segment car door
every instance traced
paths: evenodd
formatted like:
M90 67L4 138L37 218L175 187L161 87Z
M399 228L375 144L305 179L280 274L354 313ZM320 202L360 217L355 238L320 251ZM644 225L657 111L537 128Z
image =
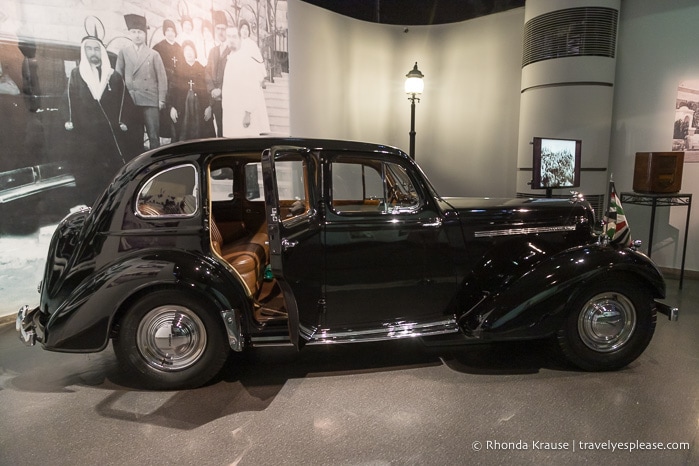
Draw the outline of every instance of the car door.
M321 290L323 255L320 236L321 232L317 207L318 194L316 184L318 167L316 160L308 150L296 147L273 147L262 154L262 166L271 269L283 293L287 310L290 339L295 346L301 347L317 330L323 305Z
M327 304L322 326L331 331L368 331L444 321L449 318L450 306L456 291L456 277L454 259L440 211L412 165L407 160L385 157L376 153L339 153L324 155L325 207L323 242L325 258L324 296Z

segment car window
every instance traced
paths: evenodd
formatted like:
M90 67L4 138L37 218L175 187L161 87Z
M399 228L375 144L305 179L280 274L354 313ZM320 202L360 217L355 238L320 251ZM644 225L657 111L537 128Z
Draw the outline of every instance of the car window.
M234 198L234 171L232 167L223 167L211 171L209 183L210 185L210 197L212 201L226 201Z
M196 168L192 165L184 165L165 170L156 174L147 181L139 192L136 203L136 213L142 217L158 217L191 216L195 215L198 209L198 188Z
M291 154L275 161L275 168L279 202L282 217L282 221L288 220L307 213L309 209L307 172L305 161L302 156L295 154Z
M308 193L309 191L306 164L302 156L295 154L286 154L275 161L275 169L280 210L283 221L307 213L309 209ZM246 165L246 198L251 201L264 200L264 192L261 163L251 163Z
M421 204L420 198L409 175L403 167L395 163L378 161L374 159L346 156L339 156L331 164L331 206L334 211L341 214L364 213L389 213L393 214L414 212Z

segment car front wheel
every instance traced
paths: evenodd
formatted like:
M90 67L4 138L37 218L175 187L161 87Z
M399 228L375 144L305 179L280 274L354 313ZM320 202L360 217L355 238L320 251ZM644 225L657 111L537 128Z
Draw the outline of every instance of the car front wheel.
M592 371L603 371L620 369L635 360L643 352L650 342L654 332L656 321L656 314L652 298L641 284L623 281L621 277L611 277L607 281L593 283L573 300L569 306L567 320L556 336L558 346L563 355L571 362L582 369Z
M217 322L215 314L208 312L194 297L180 292L168 290L155 292L138 301L127 312L121 323L118 334L114 341L114 349L120 365L129 373L133 375L146 387L159 389L173 389L192 388L204 384L220 371L227 358L229 352L221 322Z

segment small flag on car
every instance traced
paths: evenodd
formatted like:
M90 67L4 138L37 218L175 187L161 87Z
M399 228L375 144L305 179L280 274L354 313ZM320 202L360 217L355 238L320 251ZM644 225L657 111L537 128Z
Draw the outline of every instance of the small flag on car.
M625 246L631 246L631 238L630 231L619 196L616 191L614 181L610 178L609 187L609 200L607 209L603 219L604 225L604 233L609 239L610 243Z

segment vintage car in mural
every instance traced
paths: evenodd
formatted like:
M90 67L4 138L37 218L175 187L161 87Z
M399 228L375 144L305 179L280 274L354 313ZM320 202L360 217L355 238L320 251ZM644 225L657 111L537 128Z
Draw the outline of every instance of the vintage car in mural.
M78 149L84 146L73 131L67 130L66 123L72 119L68 89L71 71L79 65L80 49L78 44L40 40L26 37L10 38L0 35L0 112L3 116L3 123L0 127L0 215L5 220L0 226L0 233L30 232L40 226L54 224L61 219L61 214L76 203L92 203L95 199L87 196L78 184L78 167L86 166L95 167L94 155ZM135 131L129 153L131 158L144 150L142 145L137 142L144 137ZM108 52L111 64L116 62L116 54Z
M67 83L67 69L78 62L80 55L78 46L52 44L30 40L11 40L0 36L0 111L3 116L3 123L0 127L0 214L6 220L3 227L19 227L21 223L37 222L42 210L39 205L51 198L47 211L56 210L58 200L65 199L69 203L75 187L75 180L70 167L71 156L67 147L64 126L65 95ZM27 216L29 210L38 215Z
M70 214L58 225L51 242L37 307L23 306L17 317L17 329L26 345L40 344L49 351L94 352L105 349L111 339L120 365L147 387L168 389L201 386L221 370L230 352L267 345L303 345L374 341L414 337L457 343L551 338L562 355L579 368L593 371L616 370L635 360L651 342L658 311L675 318L677 311L658 301L666 296L662 274L646 256L632 248L610 245L595 234L594 210L578 195L569 200L462 198L440 197L415 162L401 150L381 145L327 140L262 138L202 140L165 146L135 158L119 172L93 207Z

